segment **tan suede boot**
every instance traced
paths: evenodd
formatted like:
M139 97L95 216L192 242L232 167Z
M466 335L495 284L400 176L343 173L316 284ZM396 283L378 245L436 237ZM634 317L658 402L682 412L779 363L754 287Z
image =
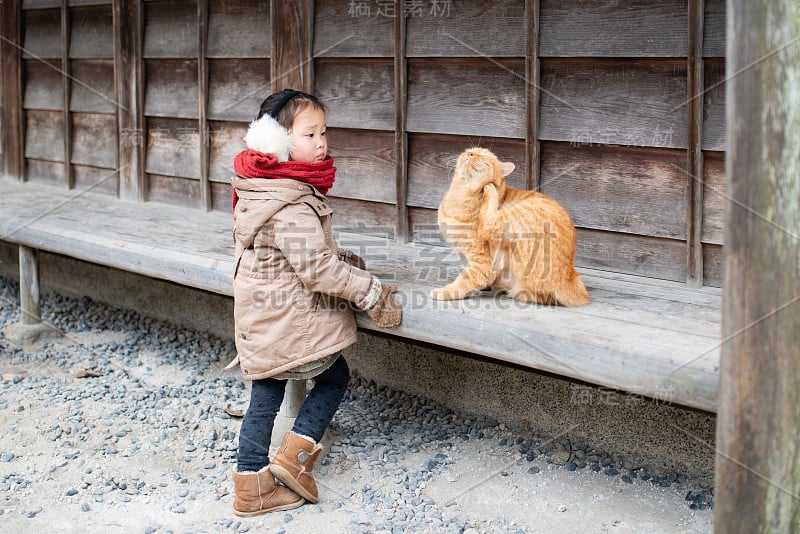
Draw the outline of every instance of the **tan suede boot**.
M233 477L235 497L233 504L233 511L237 516L246 517L258 515L273 511L287 510L299 507L304 503L304 499L288 488L276 484L273 474L266 467L257 472L233 472Z
M312 472L314 463L322 450L322 446L316 443L309 437L300 435L290 431L286 433L279 449L273 461L270 465L270 470L277 479L293 491L310 502L314 503L318 502L318 490Z

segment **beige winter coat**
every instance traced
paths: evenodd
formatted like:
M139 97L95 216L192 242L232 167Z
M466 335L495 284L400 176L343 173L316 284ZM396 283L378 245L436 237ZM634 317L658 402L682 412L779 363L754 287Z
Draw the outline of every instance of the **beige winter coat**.
M340 260L331 225L331 209L326 198L309 185L298 181L282 179L250 179L234 178L232 182L239 197L235 210L234 312L237 359L246 380L261 379L278 375L333 355L356 341L356 324L353 310L346 300L362 305L370 292L371 275Z

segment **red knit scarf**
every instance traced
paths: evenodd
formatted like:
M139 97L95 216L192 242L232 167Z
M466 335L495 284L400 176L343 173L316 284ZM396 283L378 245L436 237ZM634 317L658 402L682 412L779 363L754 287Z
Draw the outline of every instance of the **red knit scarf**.
M245 178L291 179L304 182L313 186L325 196L334 183L336 169L333 165L334 159L328 155L322 162L311 162L289 161L281 162L272 154L263 153L252 149L248 149L239 153L234 160L234 170L238 176ZM232 202L234 210L238 200L238 196L234 188Z

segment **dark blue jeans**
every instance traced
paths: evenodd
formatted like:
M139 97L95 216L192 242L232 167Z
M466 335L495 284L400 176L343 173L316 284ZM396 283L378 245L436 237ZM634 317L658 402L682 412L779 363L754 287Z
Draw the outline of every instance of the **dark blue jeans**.
M269 464L269 450L275 418L283 399L287 380L269 379L253 380L250 402L240 429L237 467L239 471L258 471ZM332 366L314 378L315 386L309 393L294 423L292 430L296 433L310 437L319 442L335 413L347 388L349 377L349 368L341 355Z

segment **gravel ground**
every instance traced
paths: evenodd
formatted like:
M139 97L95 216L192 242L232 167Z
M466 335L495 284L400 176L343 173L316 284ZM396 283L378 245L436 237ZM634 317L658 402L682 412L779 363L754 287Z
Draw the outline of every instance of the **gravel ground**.
M681 474L636 464L628 457L562 436L549 436L529 430L510 428L489 419L455 412L442 405L353 377L342 405L324 439L325 453L316 469L321 503L243 520L231 514L231 470L235 467L239 414L246 409L247 393L238 373L222 370L234 353L233 343L92 301L49 294L43 298L43 316L63 335L31 346L15 347L0 334L0 424L3 430L0 446L0 513L6 532L324 532L361 533L444 532L452 533L563 532L712 532L713 489ZM19 313L17 285L0 278L0 325L16 322Z

